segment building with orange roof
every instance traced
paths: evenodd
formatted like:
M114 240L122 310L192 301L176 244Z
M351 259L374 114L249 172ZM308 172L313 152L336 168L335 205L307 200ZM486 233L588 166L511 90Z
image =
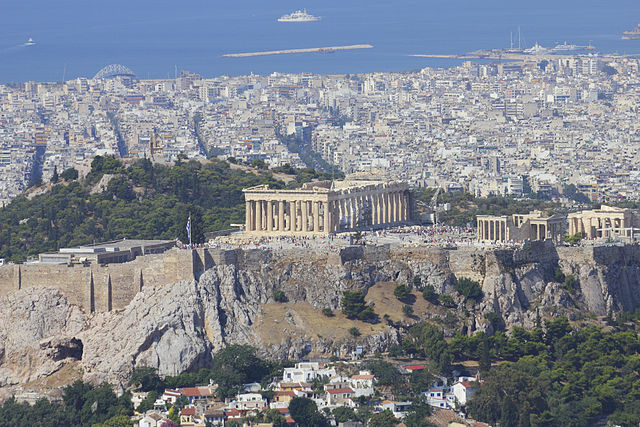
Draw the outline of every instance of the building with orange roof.
M352 399L355 394L354 390L350 388L338 388L336 389L327 390L327 404L330 406L349 406L353 407L355 404Z

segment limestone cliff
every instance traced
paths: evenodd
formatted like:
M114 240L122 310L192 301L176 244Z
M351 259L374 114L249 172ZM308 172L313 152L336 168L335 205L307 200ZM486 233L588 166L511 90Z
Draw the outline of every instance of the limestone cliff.
M124 385L134 366L154 366L165 376L208 365L212 354L227 343L246 343L256 346L264 356L272 358L298 358L308 355L347 354L359 345L367 352L383 351L398 340L407 325L423 319L440 324L448 335L457 330L490 330L494 326L484 317L491 312L497 314L506 328L516 325L533 326L537 318L565 314L575 319L589 312L599 316L640 307L640 250L639 246L587 248L556 248L551 245L537 244L514 250L439 249L410 247L394 250L384 247L352 247L328 254L307 250L276 252L258 250L234 251L216 262L204 260L201 274L195 279L162 286L144 286L125 308L109 312L88 314L72 303L56 288L34 288L21 290L1 299L0 322L0 385L23 384L52 374L70 362L81 364L84 379L97 382L105 380ZM414 317L402 315L402 304L392 296L395 283L413 283L417 276L422 286L432 285L438 293L452 293L459 307L450 310L426 302L415 292ZM382 321L376 324L351 321L338 313L340 297L345 289L363 289ZM481 282L485 298L476 304L466 303L454 293L455 277L468 277ZM577 285L573 291L558 283L559 272L576 277ZM276 304L272 298L275 289L283 290L290 302ZM354 325L363 334L356 339L346 331ZM333 318L321 315L322 308L331 308L337 313Z

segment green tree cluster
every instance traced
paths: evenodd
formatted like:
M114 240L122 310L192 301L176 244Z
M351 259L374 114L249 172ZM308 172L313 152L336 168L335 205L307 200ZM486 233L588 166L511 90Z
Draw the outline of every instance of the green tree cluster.
M261 184L267 184L274 188L283 188L285 184L275 179L270 171L246 171L231 168L227 162L215 160L204 163L194 161L180 162L173 166L154 164L147 159L141 159L128 166L111 156L96 156L92 162L92 169L84 180L77 180L77 171L68 169L59 176L67 182L54 185L49 191L30 199L21 195L0 210L0 257L12 261L24 261L27 257L69 246L120 239L178 239L188 243L185 227L190 214L193 243L204 242L204 232L228 228L230 223L244 222L245 206L242 189ZM106 174L113 175L104 189L96 184Z
M468 411L475 418L489 423L502 425L553 426L557 425L578 426L592 425L602 417L607 417L611 425L637 425L640 421L640 340L636 332L612 330L604 330L595 326L589 326L578 329L571 328L566 318L561 317L545 322L544 327L528 331L521 328L513 328L510 336L500 332L491 337L477 336L471 337L457 336L450 342L455 359L462 359L482 353L483 344L487 346L490 357L509 361L489 370L483 377L485 381L468 403Z
M402 301L406 301L409 295L410 295L410 291L407 285L403 284L400 284L396 286L394 290L394 294L398 300Z
M435 304L438 302L438 296L433 286L428 284L429 285L425 285L422 291L422 295L425 300Z
M154 368L144 367L135 368L131 377L130 384L139 390L162 392L166 388L175 388L191 386L198 384L208 384L210 379L219 385L217 392L218 397L223 398L234 395L241 389L243 384L251 382L261 382L279 375L282 366L272 364L259 358L256 354L255 348L247 345L232 344L225 347L214 354L211 369L202 369L197 372L186 372L176 376L168 376L161 380Z
M133 413L133 407L130 393L125 393L120 397L116 396L111 385L104 383L96 387L78 380L71 385L63 388L63 404L51 402L45 398L41 398L32 406L26 403L18 403L13 397L0 406L0 425L7 426L60 426L64 425L85 426L125 426L132 425L129 418Z
M365 321L377 321L377 316L371 306L366 305L364 298L365 294L361 291L353 291L345 290L341 299L342 312L350 319L357 319Z
M455 281L455 288L458 293L465 298L465 302L466 301L472 300L474 303L479 301L482 299L483 295L482 289L477 281L472 280L468 278L460 278Z
M289 409L291 416L298 424L298 425L312 427L323 427L328 425L326 420L318 410L315 402L311 399L300 397L296 397L289 402Z

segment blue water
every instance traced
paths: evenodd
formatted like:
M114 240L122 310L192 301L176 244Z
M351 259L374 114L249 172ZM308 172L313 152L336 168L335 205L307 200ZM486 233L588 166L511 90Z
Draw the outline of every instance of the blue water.
M640 40L620 41L622 30L633 28L640 20L640 0L542 0L527 2L516 0L422 0L372 1L352 0L294 1L236 0L113 0L108 2L71 0L0 0L0 82L54 81L82 76L92 77L103 65L121 63L132 69L142 78L158 78L173 76L175 66L209 77L255 73L288 72L345 73L407 70L430 66L450 66L460 62L408 57L416 53L455 54L483 48L508 48L510 33L521 27L523 48L538 43L547 47L564 42L583 45L592 42L600 52L640 53ZM220 58L225 53L355 44L372 43L373 49L322 54L315 53L244 58ZM279 23L275 21L281 15L302 8L322 17L322 21L307 23ZM38 43L33 46L23 46L30 36Z

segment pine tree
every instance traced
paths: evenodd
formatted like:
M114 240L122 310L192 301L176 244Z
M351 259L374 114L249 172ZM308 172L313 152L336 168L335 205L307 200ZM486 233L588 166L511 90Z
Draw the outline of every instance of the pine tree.
M503 400L502 410L502 414L500 418L500 427L514 427L518 426L518 422L519 418L517 408L510 396L507 395Z
M479 352L480 352L479 363L479 371L484 374L489 371L490 367L490 358L489 347L486 336L484 336L480 345Z

